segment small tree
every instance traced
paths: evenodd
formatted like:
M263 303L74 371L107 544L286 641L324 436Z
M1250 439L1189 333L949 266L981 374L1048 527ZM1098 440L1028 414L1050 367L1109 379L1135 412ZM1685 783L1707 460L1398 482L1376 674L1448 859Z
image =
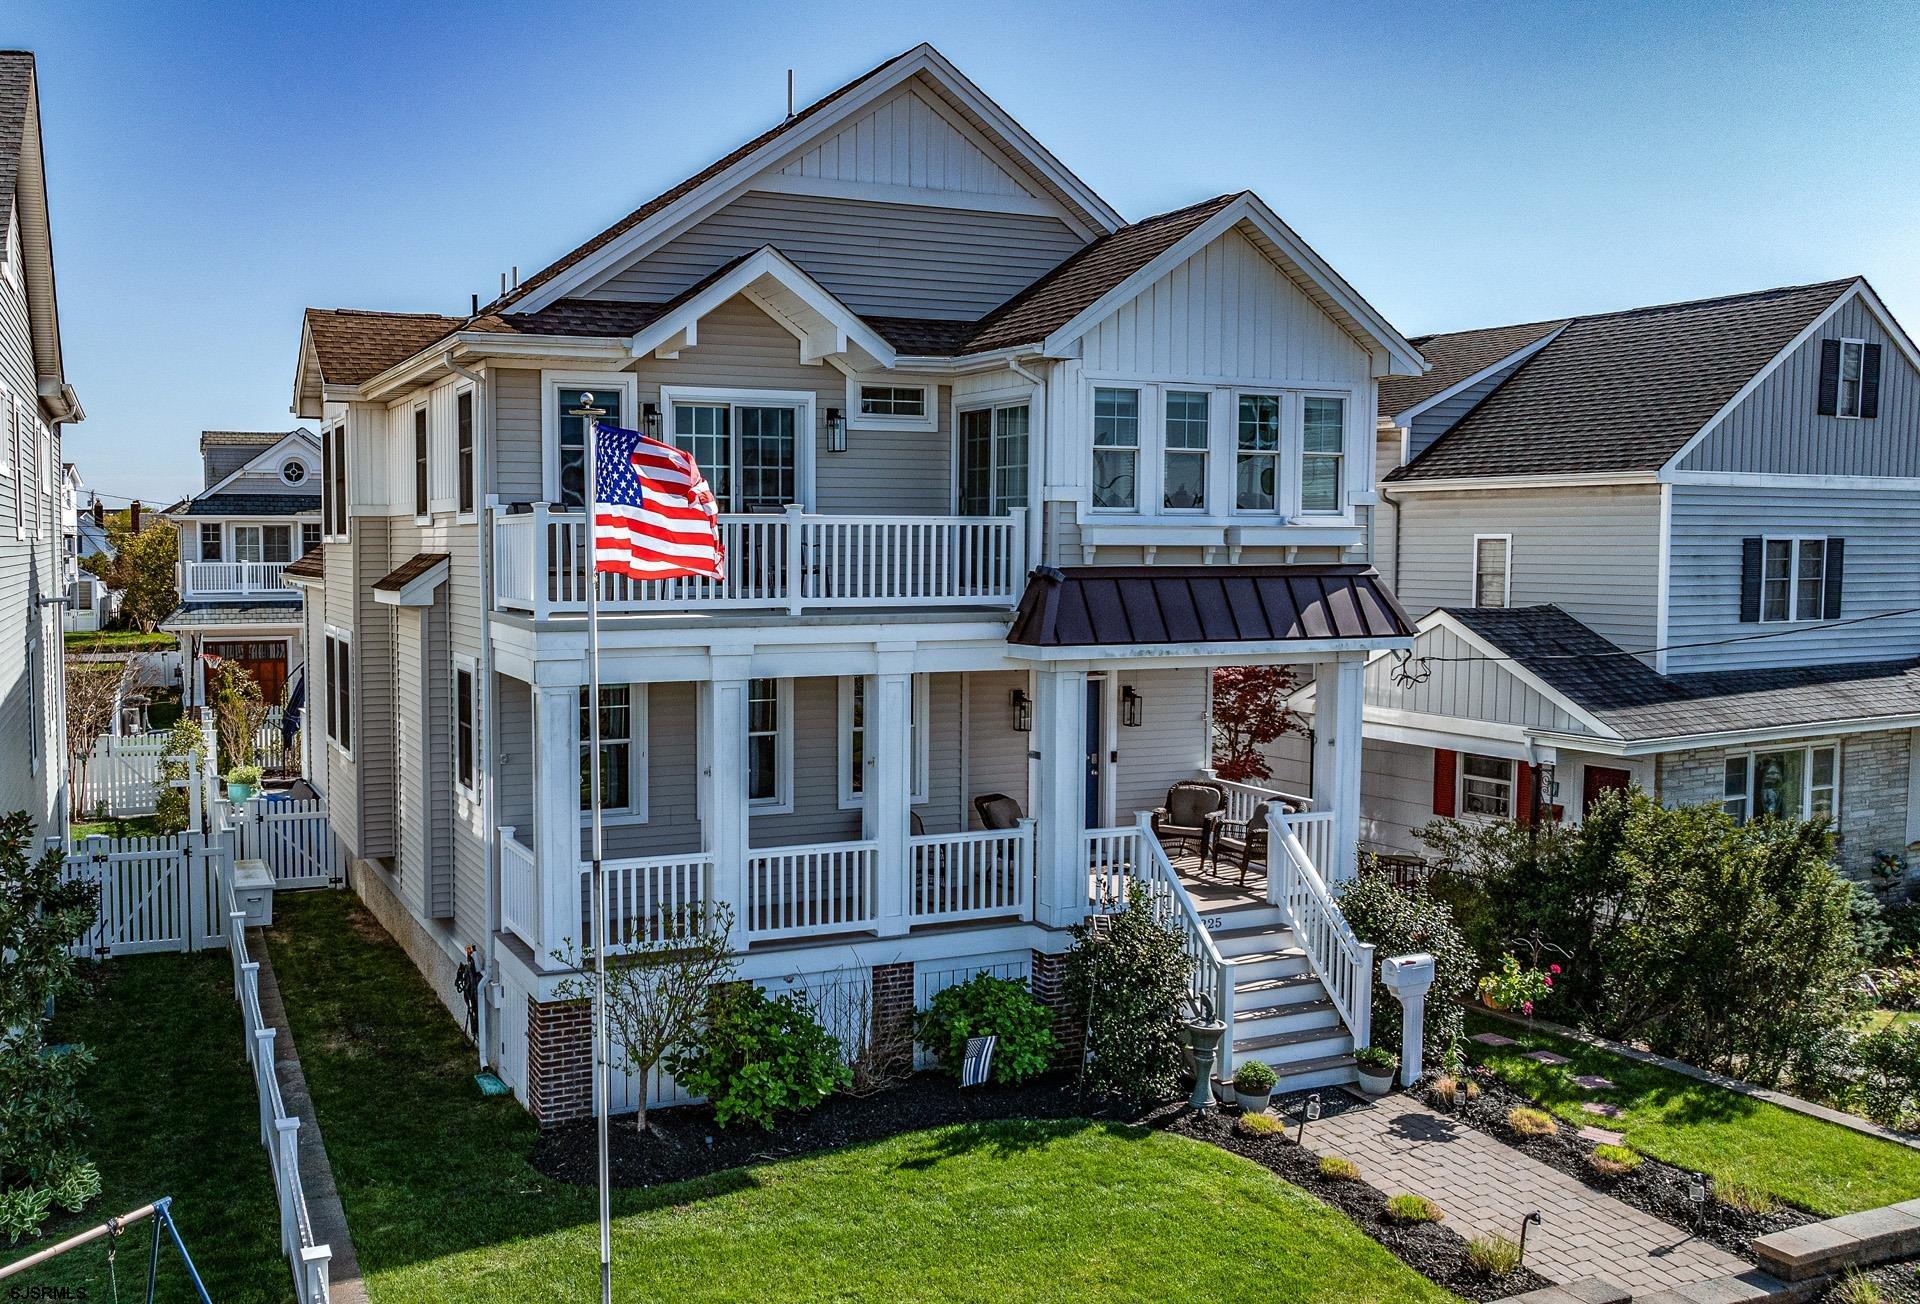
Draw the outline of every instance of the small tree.
M1290 732L1302 731L1300 719L1285 703L1298 681L1288 666L1262 666L1219 667L1213 671L1211 724L1213 736L1213 768L1221 778L1237 782L1271 778L1271 769L1260 749Z
M605 994L609 1036L620 1045L631 1070L640 1083L637 1128L644 1133L647 1127L646 1086L654 1070L672 1050L690 1054L695 1050L712 988L731 981L737 969L730 940L734 914L726 904L692 905L660 913L656 919L628 929L624 937L609 937L610 943L625 945L626 954L608 957ZM567 952L554 955L576 972L555 986L562 1000L593 1000L593 951L569 944Z
M131 530L124 513L109 518L108 533L113 549L112 556L102 553L83 558L82 565L121 595L120 620L143 633L150 633L179 605L175 581L179 550L177 530L162 521L152 522L136 533Z
M160 786L156 796L154 824L162 835L183 831L189 826L192 803L198 800L194 785L204 762L204 738L198 722L192 716L182 715L171 728L159 764Z
M97 740L111 730L120 685L126 676L121 666L69 659L64 666L66 697L66 721L65 744L69 760L70 808L76 812L82 811L90 763Z
M0 965L0 1228L11 1241L36 1233L55 1204L76 1212L100 1191L100 1178L78 1145L88 1115L78 1096L78 1080L93 1057L84 1047L69 1047L53 1054L45 1043L45 1024L52 1001L75 991L80 983L71 944L91 926L97 914L97 889L86 880L61 881L62 855L56 848L31 859L34 821L22 811L0 820Z
M224 770L255 764L255 738L266 720L268 708L258 681L240 662L224 659L219 661L208 686L209 697L215 713Z
M1189 990L1191 962L1180 934L1157 921L1143 884L1130 880L1126 910L1113 916L1090 918L1072 929L1074 944L1065 957L1065 989L1070 1008L1086 1021L1087 1041L1086 1089L1096 1097L1142 1101L1163 1099L1176 1091L1182 1060L1181 1005Z

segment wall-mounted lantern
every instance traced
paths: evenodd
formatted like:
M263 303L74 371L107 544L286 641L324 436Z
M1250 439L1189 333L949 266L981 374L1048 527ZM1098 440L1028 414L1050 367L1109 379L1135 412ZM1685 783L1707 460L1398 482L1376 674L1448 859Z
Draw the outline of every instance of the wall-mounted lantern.
M643 433L650 439L659 440L661 436L662 421L659 405L655 403L645 403L643 407Z
M826 411L826 422L829 451L837 453L847 451L847 423L843 411L837 407L828 407Z
M1143 699L1134 686L1128 683L1121 688L1121 724L1126 727L1140 727L1143 722Z
M1025 733L1031 732L1033 727L1032 701L1025 689L1015 688L1010 692L1010 703L1013 715L1013 727L1015 731Z

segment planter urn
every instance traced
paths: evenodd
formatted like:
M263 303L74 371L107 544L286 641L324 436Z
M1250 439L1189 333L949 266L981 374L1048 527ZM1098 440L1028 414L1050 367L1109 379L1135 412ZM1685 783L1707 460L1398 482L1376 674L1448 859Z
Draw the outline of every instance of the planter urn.
M1256 1092L1243 1091L1236 1086L1232 1088L1236 1104L1244 1114L1256 1114L1266 1112L1271 1101L1271 1090Z
M1372 1097L1384 1096L1392 1090L1397 1065L1391 1065L1383 1070L1372 1070L1363 1066L1355 1066L1359 1088L1365 1094Z
M254 796L255 788L250 784L229 781L226 786L228 799L231 804L238 805L246 803Z

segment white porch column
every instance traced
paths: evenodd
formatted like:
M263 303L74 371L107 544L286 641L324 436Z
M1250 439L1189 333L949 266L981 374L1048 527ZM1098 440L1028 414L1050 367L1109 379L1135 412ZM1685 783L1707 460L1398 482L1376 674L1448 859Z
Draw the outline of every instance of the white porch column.
M1365 661L1357 657L1315 663L1314 809L1334 812L1331 865L1315 867L1330 886L1345 882L1356 875L1360 817Z
M583 953L589 942L582 923L579 716L580 688L569 686L538 686L533 689L535 742L534 845L540 905L540 964L554 964L554 954Z
M748 680L749 657L713 658L715 679L702 685L706 765L701 776L702 847L713 859L712 899L732 906L735 916L735 947L745 947L748 922L746 863L749 849L747 782Z
M877 929L882 936L904 934L909 928L909 880L911 875L910 814L913 762L911 729L912 711L911 653L880 651L878 658L880 673L865 678L862 687L865 746L863 785L863 835L878 844Z
M1038 754L1032 813L1037 823L1035 921L1054 927L1063 927L1079 921L1088 912L1088 866L1082 849L1086 785L1086 672L1044 669L1036 675L1033 741Z

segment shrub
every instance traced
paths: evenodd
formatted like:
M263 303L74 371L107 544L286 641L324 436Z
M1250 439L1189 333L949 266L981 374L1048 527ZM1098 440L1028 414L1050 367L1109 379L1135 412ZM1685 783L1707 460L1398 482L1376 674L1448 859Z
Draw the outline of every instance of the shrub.
M192 717L182 715L168 732L158 767L161 782L155 800L154 827L163 835L186 830L191 820L191 803L198 803L198 792L193 786L174 786L178 780L197 780L204 757L204 741L199 725Z
M1240 1115L1236 1123L1237 1129L1247 1135L1263 1138L1278 1136L1284 1136L1285 1124L1283 1120L1269 1113L1248 1113Z
M1489 1278L1503 1277L1517 1269L1521 1261L1521 1248L1517 1242L1498 1233L1490 1233L1473 1237L1468 1243L1467 1256L1469 1265L1477 1272Z
M1065 957L1065 990L1071 1011L1086 1022L1089 1059L1085 1071L1085 1088L1096 1097L1140 1101L1163 1099L1177 1092L1184 1063L1185 1039L1182 1030L1182 1005L1188 995L1191 964L1182 936L1156 921L1141 885L1130 883L1127 907L1097 928L1091 919L1073 927L1074 944Z
M1403 1194L1392 1197L1386 1201L1384 1212L1389 1221L1404 1224L1412 1224L1438 1222L1444 1219L1444 1212L1429 1198L1416 1194Z
M1397 1059L1393 1052L1380 1045L1375 1044L1356 1049L1352 1056L1359 1067L1371 1073L1388 1074L1397 1066Z
M1721 1181L1716 1179L1713 1185L1713 1197L1716 1203L1750 1214L1765 1216L1774 1213L1778 1206L1773 1197L1759 1187L1736 1181Z
M1853 1039L1848 1049L1848 1058L1858 1073L1855 1094L1861 1111L1876 1122L1896 1127L1920 1110L1920 1026L1891 1025Z
M1325 1179L1340 1181L1359 1181L1360 1171L1355 1161L1339 1156L1329 1155L1320 1158L1318 1165L1319 1174Z
M1435 980L1426 1002L1425 1049L1437 1061L1443 1061L1446 1050L1463 1031L1463 1010L1457 1000L1472 988L1480 964L1453 921L1450 907L1421 888L1398 888L1383 874L1365 874L1347 885L1339 906L1359 940L1374 944L1377 959L1424 951L1435 956ZM1401 1038L1401 1008L1383 983L1374 983L1372 1035L1378 1045L1398 1045Z
M1870 1278L1856 1270L1849 1270L1827 1298L1835 1304L1881 1304L1885 1297L1879 1286Z
M707 1096L722 1128L745 1122L770 1130L778 1113L810 1110L849 1079L838 1042L822 1027L801 994L785 993L773 998L749 983L730 983L714 989L708 1007L707 1022L696 1048L675 1058L671 1068L679 1084L691 1092Z
M1554 1135L1557 1131L1557 1126L1551 1116L1543 1110L1529 1107L1516 1107L1508 1112L1507 1121L1509 1128L1518 1135L1524 1137L1541 1137Z
M1238 1066L1233 1077L1233 1085L1236 1090L1250 1094L1271 1092L1278 1080L1276 1072L1264 1062L1249 1059Z
M1635 1170L1641 1166L1643 1159L1639 1153L1623 1145L1601 1144L1596 1146L1589 1159L1590 1166L1602 1176L1611 1177L1622 1176Z
M991 1035L997 1038L990 1070L990 1081L1005 1085L1018 1084L1046 1070L1055 1045L1051 1013L1018 981L981 973L968 981L948 987L936 995L928 1011L920 1019L918 1038L934 1052L942 1068L957 1076L964 1062L967 1042L970 1037Z

